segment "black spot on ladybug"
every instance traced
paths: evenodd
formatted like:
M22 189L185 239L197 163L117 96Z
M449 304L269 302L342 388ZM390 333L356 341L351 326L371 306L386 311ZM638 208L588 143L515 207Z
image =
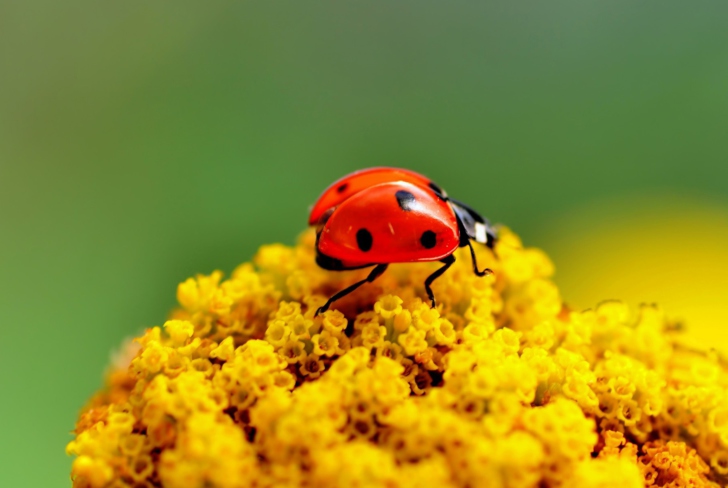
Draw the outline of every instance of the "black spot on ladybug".
M370 250L373 243L373 239L371 234L366 228L362 228L357 231L356 237L358 246L361 251L366 252Z
M436 235L432 230L428 230L424 232L421 237L420 241L423 247L427 249L431 249L435 247L437 243Z
M399 204L400 208L405 211L409 211L413 210L416 200L414 195L408 191L404 190L398 190L395 195Z
M343 183L337 187L337 191L338 193L342 193L346 191L348 189L349 185L349 183Z

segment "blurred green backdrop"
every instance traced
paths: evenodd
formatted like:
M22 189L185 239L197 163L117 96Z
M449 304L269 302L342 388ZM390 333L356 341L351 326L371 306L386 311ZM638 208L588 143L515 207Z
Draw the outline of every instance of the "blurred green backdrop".
M273 241L292 242L305 225L307 207L328 183L354 169L376 165L401 165L423 172L497 222L507 223L529 244L546 248L579 289L585 267L570 261L574 241L564 235L588 235L592 226L601 226L600 246L629 249L639 243L619 232L621 219L635 214L629 205L608 206L625 198L660 198L715 209L728 205L728 36L725 1L611 1L437 2L433 1L252 3L212 2L27 2L0 0L0 351L1 487L67 487L70 460L63 453L79 408L99 385L111 349L143 327L161 323L174 302L176 283L197 272L227 270L250 258L260 244ZM577 220L563 218L588 208ZM598 281L589 285L600 297Z

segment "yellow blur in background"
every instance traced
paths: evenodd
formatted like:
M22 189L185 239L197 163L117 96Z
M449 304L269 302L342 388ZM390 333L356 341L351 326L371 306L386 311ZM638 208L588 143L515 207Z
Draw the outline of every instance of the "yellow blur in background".
M605 299L620 299L634 306L642 303L656 303L672 318L686 328L688 345L701 349L715 348L723 354L728 354L728 209L714 202L671 195L655 195L644 197L626 197L590 203L556 221L543 245L557 265L556 280L567 302L577 308L588 308Z

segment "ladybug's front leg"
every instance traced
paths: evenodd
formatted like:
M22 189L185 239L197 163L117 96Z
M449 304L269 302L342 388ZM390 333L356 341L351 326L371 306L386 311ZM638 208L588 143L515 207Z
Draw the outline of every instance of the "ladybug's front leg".
M444 265L431 274L425 281L425 289L428 297L431 301L432 308L436 308L436 301L433 293L431 288L431 284L447 270L455 261L454 255L451 255L440 261L444 263Z
M328 310L332 303L341 298L349 294L365 283L372 282L387 270L387 264L377 264L365 279L355 283L344 289L338 292L328 299L328 301L321 307L317 309L315 316Z
M478 268L475 252L472 244L472 240L468 239L468 244L470 251L474 272L478 277L482 277L487 276L494 273L488 267L481 271Z

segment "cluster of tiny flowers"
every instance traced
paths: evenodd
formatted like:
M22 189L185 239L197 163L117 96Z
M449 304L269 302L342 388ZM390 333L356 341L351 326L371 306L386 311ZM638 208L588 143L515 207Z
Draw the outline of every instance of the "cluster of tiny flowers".
M331 273L315 266L314 231L304 232L296 246L263 246L252 262L240 265L227 280L219 271L185 280L177 289L179 307L162 327L153 327L135 341L108 374L106 387L92 398L82 412L66 452L75 456L71 476L75 488L137 487L202 488L329 487L613 487L717 487L728 483L728 369L718 356L681 346L682 331L653 305L632 312L619 302L606 302L589 311L575 311L565 304L551 278L553 267L547 256L537 249L524 248L516 235L504 228L493 251L479 246L477 260L495 271L490 277L475 277L467 251L456 252L457 263L433 284L438 306L431 309L422 284L438 263L395 264L376 281L335 303L334 308L316 317L315 311L335 292L366 276L367 270Z

